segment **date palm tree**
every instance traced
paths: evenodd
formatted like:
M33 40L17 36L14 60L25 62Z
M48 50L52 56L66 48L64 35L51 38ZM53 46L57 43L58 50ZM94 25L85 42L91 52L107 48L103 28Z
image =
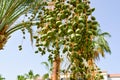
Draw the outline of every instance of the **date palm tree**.
M105 57L105 53L103 52L111 53L110 47L109 47L108 43L105 38L105 37L109 36L108 37L112 36L108 33L106 32L101 33L99 30L99 34L100 33L95 39L95 44L94 42L95 46L94 50L95 52L95 57L94 55L95 59L99 59L99 57L100 53L102 57Z
M11 34L16 31L24 27L25 27L25 25L29 26L26 28L29 29L29 33L30 32L30 28L29 28L31 23L33 22L29 21L22 23L22 20L21 23L14 25L13 25L19 17L23 15L29 11L31 8L32 10L33 5L35 5L35 1L31 0L0 0L0 50L3 49L3 48L7 41L10 37Z
M40 76L38 75L40 74L34 74L32 70L31 70L27 73L29 74L25 74L25 78L28 79L35 79Z
M20 75L18 77L17 75L17 80L26 80L26 78L24 76Z
M108 43L106 39L104 38L108 36L108 37L112 36L107 32L103 32L103 34L100 29L99 29L97 33L98 33L92 42L94 44L93 53L94 53L93 57L91 57L88 61L89 68L90 66L91 68L94 67L94 71L93 69L91 73L95 74L93 75L96 76L97 73L98 75L99 71L101 73L100 69L98 67L95 63L95 60L99 60L100 59L100 55L103 57L105 57L105 52L108 53L112 54L111 53L111 51ZM102 79L103 77L100 73L99 75L99 79ZM91 79L91 80L95 79L93 78L95 77L92 78ZM101 77L100 78L100 76L101 76Z
M27 74L23 75L18 75L17 79L20 80L36 80L39 76L39 74L34 74L32 70L30 70Z
M85 80L94 80L94 77L96 77L92 75L94 67L94 60L99 57L99 53L103 55L104 54L100 52L103 51L110 52L110 50L107 42L105 39L103 34L106 34L104 33L99 33L99 25L95 18L92 14L93 11L94 13L95 8L91 8L89 4L90 4L89 0L67 0L69 1L61 0L57 0L59 1L53 0L50 5L51 7L51 5L53 6L48 9L44 8L44 15L40 15L42 16L40 25L38 28L38 36L35 36L36 42L36 46L38 47L38 51L35 52L37 53L40 51L43 56L46 52L46 51L50 52L48 59L52 60L53 61L52 76L52 80L58 80L59 78L60 66L62 53L66 54L70 61L70 65L68 69L73 75L72 78L76 80L78 76L80 76ZM51 47L52 45L52 49Z

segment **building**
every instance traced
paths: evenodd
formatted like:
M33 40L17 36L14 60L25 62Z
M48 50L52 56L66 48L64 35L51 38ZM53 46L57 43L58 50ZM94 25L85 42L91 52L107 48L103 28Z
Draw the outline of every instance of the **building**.
M103 71L102 74L104 78L103 80L120 80L120 74L108 74L107 71ZM69 73L67 76L65 75L60 76L63 78L60 80L67 80L64 78L68 78L66 79L69 80L69 76L70 78ZM79 80L81 80L80 78Z
M103 73L102 73L104 77L104 80L120 80L120 74L108 74L107 71L103 71Z
M104 78L104 80L120 80L120 74L108 74L107 71L103 71L102 73ZM62 75L61 78L62 76L61 80L69 80L69 76L70 78L69 74L67 75ZM38 79L34 79L37 80L44 80L40 77L36 78ZM32 79L26 79L29 80L34 80ZM67 79L64 78L67 77ZM48 78L47 80L49 80ZM80 79L79 78L79 80L80 80Z

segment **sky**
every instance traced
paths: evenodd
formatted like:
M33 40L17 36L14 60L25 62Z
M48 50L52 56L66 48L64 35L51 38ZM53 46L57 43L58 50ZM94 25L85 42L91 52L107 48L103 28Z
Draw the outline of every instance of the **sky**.
M28 72L30 71L28 70L33 70L34 73L38 73L38 74L42 75L47 72L46 68L40 63L47 60L47 56L43 56L43 57L39 54L35 54L34 52L35 50L34 45L32 48L30 41L29 34L26 34L26 39L24 40L22 39L22 35L20 31L18 31L14 33L8 41L4 48L4 50L0 51L0 74L4 76L6 79L7 80L17 80L17 75L24 74ZM120 51L119 47L120 43L120 36L119 38L120 32L120 27L119 29L120 23L120 4L119 6L120 0L91 0L91 6L96 8L95 12L93 14L96 18L97 20L100 24L102 31L105 31L110 33L111 35L111 37L107 39L111 49L112 54L110 56L107 52L105 58L100 58L100 60L96 61L97 65L102 69L100 70L106 71L111 74L112 72L112 74L116 73L120 73L120 62L119 64L120 58ZM23 46L23 50L21 51L19 51L18 47L21 43Z
M119 38L120 30L120 19L119 21L120 17L120 9L119 9L120 7L119 2L120 4L120 0L91 0L91 6L95 7L96 8L96 12L95 10L94 14L99 22L102 30L105 31L109 32L111 35L111 37L109 38L107 38L109 44L111 49L112 54L110 55L106 53L106 57L105 58L101 58L100 61L97 61L98 66L104 71L107 71L109 73L120 73L120 62L119 64L120 58L120 46L119 48L120 42L120 36Z

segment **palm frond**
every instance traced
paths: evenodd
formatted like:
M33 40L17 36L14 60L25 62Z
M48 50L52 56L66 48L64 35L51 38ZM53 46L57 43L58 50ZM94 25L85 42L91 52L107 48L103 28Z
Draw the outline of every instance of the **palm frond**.
M9 35L13 33L13 32L23 28L29 29L27 28L31 27L30 25L32 24L32 26L35 25L36 25L36 22L26 21L28 22L23 22L18 24L14 26L11 27L13 28L8 29L6 33L8 34L6 35Z
M101 33L101 31L99 30L99 33L98 36L96 36L96 38L94 42L96 44L94 46L95 46L95 51L97 52L95 53L96 57L94 58L99 59L99 56L101 54L102 57L105 57L105 52L110 53L111 54L111 51L109 45L105 38L106 36L109 36L110 37L111 35L108 32ZM97 53L97 54L96 54ZM99 54L98 54L99 53Z
M41 64L45 65L45 67L49 70L50 67L48 63L46 62L42 62Z
M111 36L108 32L104 32L99 35L101 36L106 36L111 37Z
M16 31L25 27L29 32L30 34L31 42L33 43L32 37L33 37L31 28L30 24L31 26L31 24L34 25L34 23L29 21L28 22L20 23L14 26L13 25L21 15L25 15L24 14L29 12L29 10L33 9L33 7L32 9L33 5L37 5L32 3L33 1L30 2L29 5L27 4L28 0L0 0L0 36L2 35L6 35L4 36L9 37L9 35ZM6 42L7 40L6 38L5 40L1 40L0 49L2 49L4 45L3 46L3 41ZM24 26L24 24L26 25L28 26Z
M47 73L43 75L43 79L48 79L49 78L49 74Z
M5 25L9 25L10 28L12 24L22 15L27 12L30 8L30 6L26 6L26 0L3 0L5 1L0 1L0 10L1 8L0 13L1 11L0 16L0 32L4 27Z

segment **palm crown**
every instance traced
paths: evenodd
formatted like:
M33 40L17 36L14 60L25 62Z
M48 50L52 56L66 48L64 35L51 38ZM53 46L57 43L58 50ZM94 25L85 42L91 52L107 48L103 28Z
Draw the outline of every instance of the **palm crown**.
M33 5L32 2L32 0L27 1L29 0L0 0L0 48L1 50L4 46L11 33L12 33L24 27L22 26L26 24L31 24L30 20L29 22L20 23L14 26L13 25L18 18L22 15L26 13L30 10L32 5Z

